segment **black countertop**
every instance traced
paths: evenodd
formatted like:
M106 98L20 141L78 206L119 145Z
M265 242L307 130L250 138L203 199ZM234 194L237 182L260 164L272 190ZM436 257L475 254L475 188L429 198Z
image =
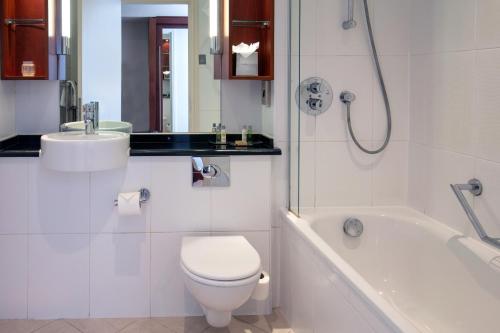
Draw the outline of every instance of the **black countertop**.
M229 144L223 146L214 144L215 139L215 135L209 134L132 134L130 138L130 156L213 156L236 155L281 155L281 150L273 146L273 140L265 136L258 134L254 135L254 145L247 147L237 147L232 144L241 137L235 134L228 134L227 137ZM11 138L0 141L0 157L38 157L40 149L40 139L41 135L19 135Z

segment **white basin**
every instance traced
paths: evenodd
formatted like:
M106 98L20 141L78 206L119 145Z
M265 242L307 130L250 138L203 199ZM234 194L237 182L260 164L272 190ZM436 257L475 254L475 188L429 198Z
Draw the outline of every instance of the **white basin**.
M99 121L99 131L111 131L127 133L129 134L132 133L132 124L128 122L101 120L103 121ZM61 126L61 130L64 132L71 131L82 131L86 128L83 121L79 121L77 122L72 122L66 123Z
M129 155L130 139L129 134L118 132L113 132L99 131L95 134L87 135L83 132L63 132L43 135L41 139L41 162L46 168L59 171L70 172L84 172L99 171L120 168L127 165Z

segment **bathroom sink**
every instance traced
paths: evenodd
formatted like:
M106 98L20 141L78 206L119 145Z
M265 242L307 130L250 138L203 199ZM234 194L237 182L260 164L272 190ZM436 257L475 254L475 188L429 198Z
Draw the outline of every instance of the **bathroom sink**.
M42 164L47 168L58 171L71 172L82 172L99 171L119 168L126 166L129 156L130 138L129 134L120 132L98 131L94 134L85 134L85 132L62 132L43 135L41 139L41 151L40 155Z
M132 124L127 122L116 121L112 121L101 120L99 123L99 131L110 131L128 133L128 134L132 133ZM61 125L61 131L65 132L74 131L82 131L86 128L83 121L79 121L77 122L71 122Z

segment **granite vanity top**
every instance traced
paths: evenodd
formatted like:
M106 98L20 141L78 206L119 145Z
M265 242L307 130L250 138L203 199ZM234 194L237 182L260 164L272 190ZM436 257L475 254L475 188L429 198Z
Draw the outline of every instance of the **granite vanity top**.
M234 141L239 140L241 135L233 134L227 134L228 145L214 145L215 135L211 134L132 134L130 137L130 156L213 156L236 155L281 155L281 150L275 147L272 139L260 134L256 134L253 139L254 145L246 147L238 147L234 146ZM13 137L0 141L0 157L39 157L41 135L18 135Z

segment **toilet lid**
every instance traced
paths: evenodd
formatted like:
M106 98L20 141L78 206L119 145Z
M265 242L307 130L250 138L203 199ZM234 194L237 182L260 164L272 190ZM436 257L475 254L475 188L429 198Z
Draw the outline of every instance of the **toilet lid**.
M200 277L212 280L227 281L245 279L258 273L261 269L260 256L248 241L243 236L221 236L217 237L183 237L181 253L181 262L188 271Z

